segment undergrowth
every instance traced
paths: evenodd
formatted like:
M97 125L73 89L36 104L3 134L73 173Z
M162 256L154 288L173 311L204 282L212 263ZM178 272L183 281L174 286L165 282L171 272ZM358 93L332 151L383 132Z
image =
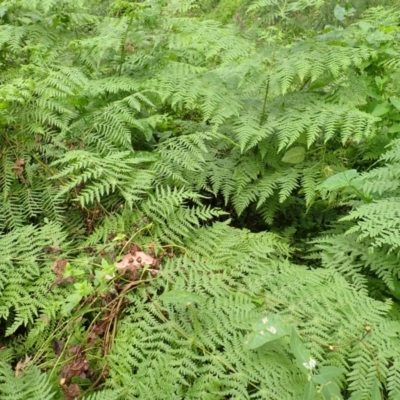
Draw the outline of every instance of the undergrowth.
M9 400L78 399L92 400L133 399L314 399L400 399L399 247L400 77L400 12L388 4L338 4L321 0L293 1L168 1L158 0L132 1L6 0L0 6L0 209L0 398Z

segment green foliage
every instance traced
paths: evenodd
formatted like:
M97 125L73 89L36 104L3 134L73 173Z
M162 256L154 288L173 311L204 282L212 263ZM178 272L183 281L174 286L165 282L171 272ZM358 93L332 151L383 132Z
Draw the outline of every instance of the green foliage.
M12 400L40 400L38 399L48 400L55 399L55 394L46 375L40 373L40 371L37 367L33 366L26 368L21 375L16 377L15 373L7 363L3 359L0 363L0 394L3 399Z
M55 294L49 292L49 287L53 280L53 275L49 267L49 261L51 262L51 253L56 250L65 243L65 236L58 225L51 223L42 227L26 226L10 232L0 237L1 258L0 267L0 297L1 301L0 314L2 321L2 326L6 328L5 332L7 336L13 334L19 327L31 325L36 321L46 331L45 324L40 322L39 314L42 313L50 318L54 317L56 312L56 303L62 301L61 293Z
M0 397L6 399L170 399L395 399L400 396L399 295L399 229L400 113L399 11L380 7L364 10L360 4L338 4L321 0L293 1L211 1L203 3L179 0L111 1L91 2L6 0L0 6L0 175Z
M271 313L279 314L301 331L308 353L320 363L340 367L349 374L350 382L357 377L354 387L367 394L374 384L375 374L369 375L376 367L384 377L392 374L391 368L387 371L385 355L378 362L370 353L371 348L379 347L382 340L389 346L388 357L392 357L395 350L397 323L388 323L383 316L390 308L390 303L386 304L371 299L352 288L340 274L322 270L310 271L272 256L281 252L273 243L278 239L272 235L243 233L234 235L224 224L210 229L204 229L194 244L189 249L190 258L181 256L179 267L173 260L166 263L154 286L139 289L129 296L133 306L121 324L120 336L111 355L112 385L129 387L129 391L139 397L154 396L161 399L171 398L177 394L184 398L200 398L203 394L215 399L230 395L242 398L292 398L304 391L307 381L307 369L300 363L305 376L299 376L298 366L294 363L288 340L283 338L265 344L255 350L245 350L244 345L255 321L260 321ZM374 326L374 332L362 340L364 326L367 322ZM314 377L317 385L325 385L323 368L321 378ZM273 328L280 330L279 317L275 317ZM329 352L329 345L337 346L337 351ZM169 293L175 301L164 301ZM191 294L182 298L182 292ZM212 259L204 259L212 253ZM352 343L341 348L343 343ZM251 251L256 246L257 253Z

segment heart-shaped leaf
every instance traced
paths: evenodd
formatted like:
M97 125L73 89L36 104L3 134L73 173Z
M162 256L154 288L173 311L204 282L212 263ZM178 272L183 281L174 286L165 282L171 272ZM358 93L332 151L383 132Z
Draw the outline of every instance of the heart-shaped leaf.
M327 366L319 369L318 374L319 375L313 375L312 377L312 381L318 384L322 385L326 384L343 373L343 370L337 367L331 366Z
M376 106L374 110L371 112L372 116L378 117L382 116L388 112L389 112L391 108L388 101L384 101Z
M290 334L291 325L287 322L286 322L282 316L273 314L274 315L267 315L255 321L252 327L252 331L246 338L244 345L245 349L254 349L260 347L266 343L277 339Z
M329 191L341 189L347 187L351 185L351 181L358 177L359 173L354 169L350 169L352 170L347 170L336 174L329 177L324 182L317 186L317 189L322 190L327 190Z
M281 161L286 163L293 164L297 164L302 162L305 158L305 148L300 146L296 146L288 150L283 156Z

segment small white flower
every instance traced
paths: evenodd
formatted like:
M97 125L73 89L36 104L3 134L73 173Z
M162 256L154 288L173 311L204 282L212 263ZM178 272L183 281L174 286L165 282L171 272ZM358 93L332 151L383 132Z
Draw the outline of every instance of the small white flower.
M263 324L266 324L268 322L268 318L266 317L265 316L262 320Z
M315 368L317 364L316 360L312 359L311 357L310 360L308 363L303 363L303 366L307 369L311 370Z
M272 334L276 334L277 331L275 327L272 326L269 328L266 329L272 333Z
M264 335L264 331L262 329L260 332L261 335Z

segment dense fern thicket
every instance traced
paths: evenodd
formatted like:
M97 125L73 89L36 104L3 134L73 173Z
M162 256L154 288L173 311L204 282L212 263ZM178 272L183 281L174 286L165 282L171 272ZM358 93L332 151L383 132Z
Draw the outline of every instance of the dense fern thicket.
M375 1L340 4L322 0L290 1L207 1L155 0L133 1L7 0L0 3L0 361L0 400L51 399L117 400L122 399L303 399L400 400L400 240L398 236L400 225L400 12L396 3Z

